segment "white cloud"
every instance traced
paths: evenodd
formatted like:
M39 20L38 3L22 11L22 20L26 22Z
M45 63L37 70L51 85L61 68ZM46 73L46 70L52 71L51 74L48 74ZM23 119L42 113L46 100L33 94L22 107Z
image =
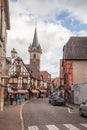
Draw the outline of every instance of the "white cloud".
M60 13L62 10L66 10L70 12L70 16L72 16L84 23L87 23L87 14L84 12L87 12L86 4L87 2L86 0L74 0L76 1L68 0L28 0L18 0L17 2L13 2L10 0L10 13L11 29L8 34L7 54L7 56L10 56L10 52L13 47L16 48L17 51L19 56L27 63L29 63L29 57L28 48L30 44L33 41L35 21L37 20L37 29L38 39L40 44L42 48L43 53L41 57L41 69L45 69L46 70L54 76L58 77L59 65L59 60L62 55L62 50L63 46L67 41L71 35L75 35L75 34L66 28L61 25L61 22L56 19L55 20L56 15ZM87 35L86 31L83 30L83 32L79 32L78 35L84 34L86 33ZM49 21L50 20L54 21L53 23ZM79 7L78 5L79 3Z
M79 20L83 23L86 23L87 25L87 12L86 14L87 10L87 5L86 7L87 3L87 0L72 0L74 1L70 0L71 1L66 0L66 5L67 3L66 7L65 5L66 9L69 9L67 10L71 13L71 17L72 16L78 20Z

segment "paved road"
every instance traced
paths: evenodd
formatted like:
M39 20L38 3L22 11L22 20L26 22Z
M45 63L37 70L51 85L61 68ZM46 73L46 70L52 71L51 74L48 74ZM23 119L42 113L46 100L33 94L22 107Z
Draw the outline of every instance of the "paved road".
M52 106L52 105L48 103L48 99L35 99L37 100L28 101L30 102L26 104L23 109L23 115L25 127L25 130L87 130L87 118L80 117L79 114L78 107L77 107L73 110L70 109L66 107L60 106Z

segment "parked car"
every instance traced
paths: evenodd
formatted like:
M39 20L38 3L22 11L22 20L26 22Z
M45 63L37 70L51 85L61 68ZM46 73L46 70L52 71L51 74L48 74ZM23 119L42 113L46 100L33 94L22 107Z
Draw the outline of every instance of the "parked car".
M64 98L62 98L57 95L58 96L53 97L51 101L51 104L54 105L61 105L65 106L65 102Z
M87 116L87 101L86 101L84 102L83 102L80 104L79 111L80 116Z
M49 99L49 103L51 103L53 98L54 97L58 94L54 93L51 93L53 94L50 94Z

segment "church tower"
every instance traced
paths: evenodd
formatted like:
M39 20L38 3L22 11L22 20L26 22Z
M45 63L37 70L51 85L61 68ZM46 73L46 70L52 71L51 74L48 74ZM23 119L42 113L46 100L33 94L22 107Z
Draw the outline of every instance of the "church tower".
M42 51L40 44L38 42L37 31L35 26L35 31L33 41L31 45L29 46L28 51L30 54L30 68L33 72L34 76L37 78L39 76L40 68L40 58Z

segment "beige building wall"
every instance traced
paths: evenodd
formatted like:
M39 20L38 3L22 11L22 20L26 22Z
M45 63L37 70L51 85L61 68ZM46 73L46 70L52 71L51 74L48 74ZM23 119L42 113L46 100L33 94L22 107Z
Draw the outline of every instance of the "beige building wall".
M81 61L73 61L73 82L74 84L87 83L87 61L83 61L79 60Z
M1 88L0 86L0 111L3 111L3 105L4 93L4 87Z
M3 76L6 76L6 50L7 38L7 34L6 30L9 30L10 29L9 16L9 1L7 0L0 0L0 111L3 111L4 101L4 87L1 86L5 86L5 78L4 80Z
M81 84L80 84L76 85L78 84L74 85L74 103L76 104L80 104L85 101L87 100L87 83L83 83Z

